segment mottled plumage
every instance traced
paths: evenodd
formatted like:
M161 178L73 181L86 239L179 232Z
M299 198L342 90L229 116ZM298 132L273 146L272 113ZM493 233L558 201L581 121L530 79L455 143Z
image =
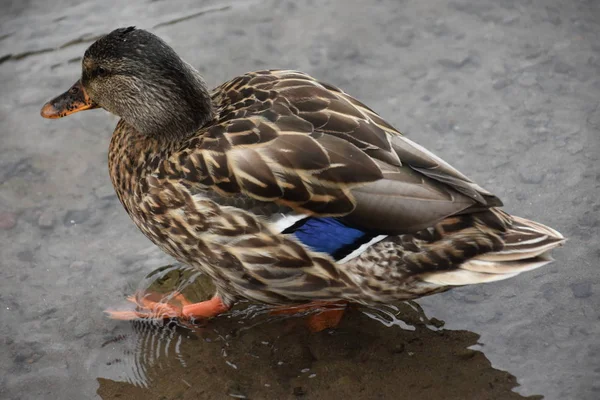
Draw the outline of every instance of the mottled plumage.
M501 201L442 160L404 136L372 110L339 89L297 71L281 70L256 71L239 76L210 91L210 104L201 105L192 111L202 115L170 118L181 122L164 133L137 129L135 121L145 117L154 121L143 126L164 126L163 109L171 114L188 113L193 101L185 100L184 112L179 110L177 93L189 93L188 89L169 90L171 86L192 88L203 81L191 67L163 50L164 42L143 30L115 31L92 46L84 59L84 77L106 59L116 58L121 63L136 62L149 73L136 75L136 81L147 81L137 98L119 114L120 104L109 97L97 99L94 94L106 89L101 81L82 82L91 100L123 117L115 129L109 151L109 172L119 199L138 227L158 246L180 261L203 271L214 279L218 296L227 307L241 298L272 304L287 304L343 300L368 304L413 298L442 291L454 286L503 279L547 263L546 253L564 241L559 233L538 223L510 216L499 209ZM128 58L138 42L144 42L143 51L161 48L160 54ZM192 125L200 121L190 132L175 127ZM118 46L127 37L127 48ZM168 72L184 68L180 74Z

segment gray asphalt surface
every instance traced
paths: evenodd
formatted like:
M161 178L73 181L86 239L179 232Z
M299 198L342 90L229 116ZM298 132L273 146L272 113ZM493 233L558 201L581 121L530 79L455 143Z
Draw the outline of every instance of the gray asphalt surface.
M268 0L212 1L106 1L42 0L12 2L3 0L0 22L0 348L0 397L10 399L74 399L95 397L100 376L117 382L128 374L126 365L107 368L104 343L109 337L132 331L129 325L106 319L101 310L121 304L146 273L169 262L131 223L113 193L106 167L107 144L117 119L102 111L84 112L59 121L41 120L38 110L45 101L67 89L80 75L79 58L95 37L120 26L133 25L154 31L171 44L185 60L198 68L212 87L245 71L268 68L295 68L338 86L364 102L414 140L433 151L504 200L508 212L553 226L570 239L566 246L554 252L556 263L507 281L459 289L419 301L428 316L446 321L446 328L479 333L478 348L496 368L514 375L521 386L515 390L524 396L542 395L547 399L598 399L600 388L600 1L464 1L341 0L296 2ZM305 398L319 398L320 389L307 380ZM226 391L205 395L209 398L227 398ZM372 330L386 329L372 320ZM370 369L357 365L367 377Z

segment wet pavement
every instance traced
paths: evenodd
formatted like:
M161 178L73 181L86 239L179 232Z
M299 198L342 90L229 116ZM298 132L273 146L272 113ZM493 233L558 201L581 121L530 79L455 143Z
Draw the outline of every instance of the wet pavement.
M142 398L147 399L241 398L264 399L378 398L479 399L598 399L600 390L600 3L593 1L374 1L250 1L114 1L3 1L0 22L0 342L0 399ZM107 320L102 310L125 305L125 297L141 285L169 285L185 276L170 267L144 279L147 274L172 262L136 230L116 199L107 174L106 151L117 118L97 109L57 121L42 120L38 111L45 101L68 88L79 76L81 55L96 37L125 24L150 29L171 44L213 86L243 72L265 68L294 68L339 86L374 109L410 137L430 149L503 199L509 212L550 225L569 238L568 244L554 252L555 263L506 281L464 288L393 307L351 310L336 331L309 335L300 318L272 318L257 306L242 304L237 311L194 329ZM206 296L206 282L194 275L189 287Z

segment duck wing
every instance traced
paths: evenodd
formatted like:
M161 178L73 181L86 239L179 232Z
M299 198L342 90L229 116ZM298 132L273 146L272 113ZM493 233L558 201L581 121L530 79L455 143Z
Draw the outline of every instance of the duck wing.
M323 217L335 216L362 228L388 234L416 231L433 225L445 217L470 210L502 205L500 200L434 155L405 137L370 109L339 89L317 81L304 73L284 70L270 70L246 74L224 84L212 91L218 118L186 144L177 155L186 185L212 189L224 197L243 195L262 202L273 202L288 207L301 214Z

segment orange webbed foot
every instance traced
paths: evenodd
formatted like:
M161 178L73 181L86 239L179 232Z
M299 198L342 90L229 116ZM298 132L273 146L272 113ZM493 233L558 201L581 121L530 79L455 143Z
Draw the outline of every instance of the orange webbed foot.
M345 309L333 309L329 310L324 310L318 313L309 316L306 323L309 330L313 333L319 332L325 330L325 329L336 328L339 324L344 314Z
M306 320L306 324L310 332L316 333L331 328L336 328L340 322L347 306L347 302L314 302L308 304L290 307L281 307L271 311L272 315L304 313L303 312L317 311L314 313L309 315Z
M166 298L159 293L150 293L140 294L128 297L128 300L136 305L136 310L105 310L110 318L120 320L128 320L151 319L157 320L172 319L178 319L183 321L187 321L197 319L208 319L226 311L229 309L217 295L209 300L197 303L193 303L188 300L180 293L174 293Z

